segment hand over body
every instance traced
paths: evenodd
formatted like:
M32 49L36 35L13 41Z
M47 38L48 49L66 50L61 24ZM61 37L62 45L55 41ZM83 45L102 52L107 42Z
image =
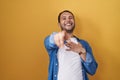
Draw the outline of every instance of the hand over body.
M73 35L66 33L66 31L60 31L62 32L58 32L58 33L54 35L54 40L56 45L60 48L62 48L64 45L70 48L66 49L68 51L72 51L77 53L81 56L84 61L86 60L86 51L84 47L83 47L81 43L75 43L70 40L71 37L72 39ZM66 43L65 44L65 42L66 42Z

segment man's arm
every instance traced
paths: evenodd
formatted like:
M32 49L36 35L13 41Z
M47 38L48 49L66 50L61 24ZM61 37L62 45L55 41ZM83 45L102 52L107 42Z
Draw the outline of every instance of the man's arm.
M83 65L87 73L92 74L90 75L94 75L97 69L98 65L94 58L93 53L92 55L92 50L88 43L86 42L85 42L86 56L86 60L85 61L81 58Z
M56 46L54 39L54 35L57 33L55 32L53 32L53 33L45 38L44 43L45 47L47 50L48 51L51 49L57 48L57 44Z
M44 42L45 48L46 48L48 52L52 49L59 48L63 47L64 45L65 31L60 31L62 32L54 32L50 35L45 38Z

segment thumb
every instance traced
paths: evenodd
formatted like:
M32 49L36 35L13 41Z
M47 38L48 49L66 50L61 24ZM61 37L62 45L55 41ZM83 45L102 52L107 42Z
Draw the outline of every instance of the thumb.
M59 36L60 46L63 47L64 46L64 42L65 38L64 40L65 36L65 31L61 31L59 34Z
M66 35L66 31L64 30L62 31L61 32L62 36L65 36Z

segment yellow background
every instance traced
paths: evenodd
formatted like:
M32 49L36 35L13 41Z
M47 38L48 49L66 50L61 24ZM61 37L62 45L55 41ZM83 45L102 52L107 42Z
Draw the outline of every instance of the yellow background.
M99 65L99 66L95 75L93 76L89 76L91 80L119 80L120 74L120 30L120 4L119 6L120 2L119 0L0 0L0 80L47 80L47 76L48 72L47 72L49 60L48 56L43 43L46 36L54 31L59 31L60 29L57 24L57 17L59 12L65 9L71 10L75 15L76 17L76 27L75 32L74 34L83 39L87 40L90 44L92 47L94 55Z

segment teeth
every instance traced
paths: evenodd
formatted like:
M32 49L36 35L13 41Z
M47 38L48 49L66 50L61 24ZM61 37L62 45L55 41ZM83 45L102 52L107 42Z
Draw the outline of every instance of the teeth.
M65 25L70 26L72 24L67 24Z

